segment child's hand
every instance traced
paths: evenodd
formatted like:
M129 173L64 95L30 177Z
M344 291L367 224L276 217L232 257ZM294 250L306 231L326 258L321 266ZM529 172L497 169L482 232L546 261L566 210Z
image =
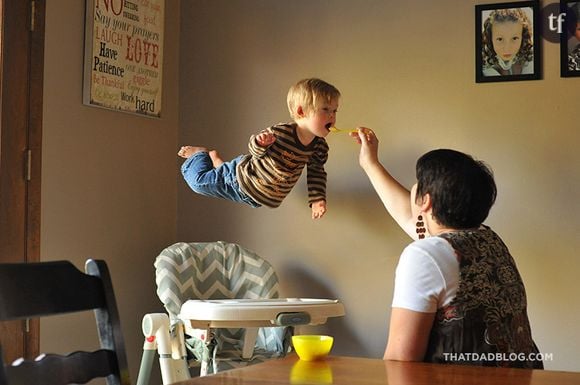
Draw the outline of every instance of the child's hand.
M311 204L312 215L312 219L317 219L322 218L326 211L326 201L324 200L320 200L315 202Z
M256 137L256 141L259 146L263 147L267 147L274 143L276 139L275 135L271 132L267 130L263 130L263 131L259 133Z

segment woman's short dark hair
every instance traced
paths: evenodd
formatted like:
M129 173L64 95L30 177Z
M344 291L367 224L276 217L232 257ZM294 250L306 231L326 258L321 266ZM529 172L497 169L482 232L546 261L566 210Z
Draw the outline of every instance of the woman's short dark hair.
M419 158L416 165L417 188L416 199L418 200L428 193L431 199L434 219L443 226L461 229L477 227L483 223L496 199L497 190L491 169L481 161L477 161L471 156L458 151L446 149L439 149L428 152Z

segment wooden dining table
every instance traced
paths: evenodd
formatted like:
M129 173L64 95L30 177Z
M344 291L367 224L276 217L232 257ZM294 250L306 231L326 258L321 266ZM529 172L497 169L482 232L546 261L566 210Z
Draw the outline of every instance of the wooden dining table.
M296 355L292 354L284 358L222 372L177 383L175 385L266 385L301 384L369 385L500 385L580 385L580 372L566 372L560 371L496 368L460 365L449 365L409 362L386 361L377 359L355 357L329 356L325 360L309 362L299 360Z

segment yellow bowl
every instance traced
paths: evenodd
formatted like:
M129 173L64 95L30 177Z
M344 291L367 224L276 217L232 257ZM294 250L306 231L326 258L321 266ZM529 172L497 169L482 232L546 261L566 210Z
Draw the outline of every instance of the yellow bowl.
M333 344L333 337L324 335L296 335L292 337L292 342L295 350L300 359L306 361L311 361L323 359L329 354Z

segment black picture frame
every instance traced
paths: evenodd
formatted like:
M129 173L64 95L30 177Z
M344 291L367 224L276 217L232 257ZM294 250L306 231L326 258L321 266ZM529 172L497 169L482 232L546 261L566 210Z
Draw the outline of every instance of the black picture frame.
M541 53L540 9L538 1L522 1L518 2L512 2L476 5L475 10L476 83L530 80L536 80L541 79L542 68ZM495 44L492 37L492 27L501 25L498 19L508 21L522 20L522 32L519 38L520 44L516 53L512 53L514 38L495 39ZM511 42L511 48L504 47L505 56L512 55L509 61L498 58L495 47ZM510 35L512 31L507 24L507 29L503 29L499 32Z
M580 77L580 29L577 28L580 23L580 0L560 0L560 12L564 14L565 26L560 35L560 51L561 73L561 77Z

